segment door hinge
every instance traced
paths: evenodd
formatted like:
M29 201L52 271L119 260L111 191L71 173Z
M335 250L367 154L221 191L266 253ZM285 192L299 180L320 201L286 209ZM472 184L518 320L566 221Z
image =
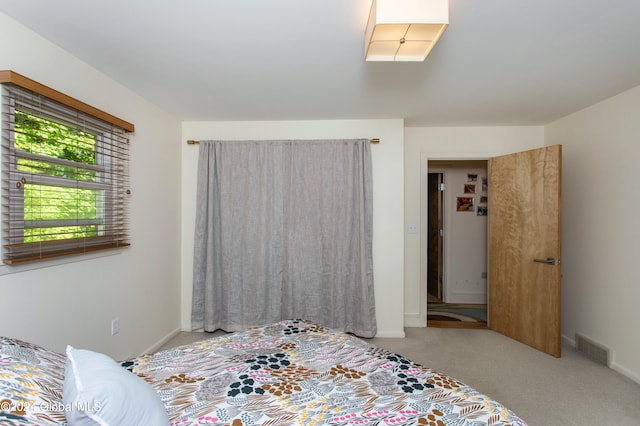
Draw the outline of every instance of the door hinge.
M439 186L439 191L444 191L445 189L445 184L443 183L442 182Z

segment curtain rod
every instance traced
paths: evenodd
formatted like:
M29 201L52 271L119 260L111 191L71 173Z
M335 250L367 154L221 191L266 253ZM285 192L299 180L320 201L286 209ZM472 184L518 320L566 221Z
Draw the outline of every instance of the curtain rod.
M195 145L199 144L200 141L198 140L187 140L187 144L191 145ZM378 138L372 138L374 139L370 139L370 143L374 144L378 144L380 141L380 139Z

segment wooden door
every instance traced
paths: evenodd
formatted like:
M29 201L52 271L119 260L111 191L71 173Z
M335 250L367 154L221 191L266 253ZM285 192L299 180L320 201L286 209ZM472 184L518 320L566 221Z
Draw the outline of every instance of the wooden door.
M489 162L489 224L489 328L556 357L561 357L561 262L561 146L557 145L493 158Z
M428 209L427 263L427 293L439 301L442 301L442 234L442 195L441 186L443 182L443 173L428 173Z

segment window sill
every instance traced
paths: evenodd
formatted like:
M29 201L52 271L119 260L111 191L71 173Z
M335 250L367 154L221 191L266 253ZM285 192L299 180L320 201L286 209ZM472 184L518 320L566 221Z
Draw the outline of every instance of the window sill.
M124 248L120 249L113 249L70 256L19 264L13 265L4 264L0 262L0 276L40 269L67 264L85 261L104 257L117 255L121 254Z

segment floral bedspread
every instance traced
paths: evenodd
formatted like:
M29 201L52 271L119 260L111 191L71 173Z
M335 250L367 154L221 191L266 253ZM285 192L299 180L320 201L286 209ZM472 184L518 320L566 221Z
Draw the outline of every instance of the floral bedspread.
M499 403L452 378L433 371L392 352L374 346L359 338L306 321L289 320L239 333L235 333L139 357L122 364L156 388L167 409L172 425L467 425L527 425L523 420Z

